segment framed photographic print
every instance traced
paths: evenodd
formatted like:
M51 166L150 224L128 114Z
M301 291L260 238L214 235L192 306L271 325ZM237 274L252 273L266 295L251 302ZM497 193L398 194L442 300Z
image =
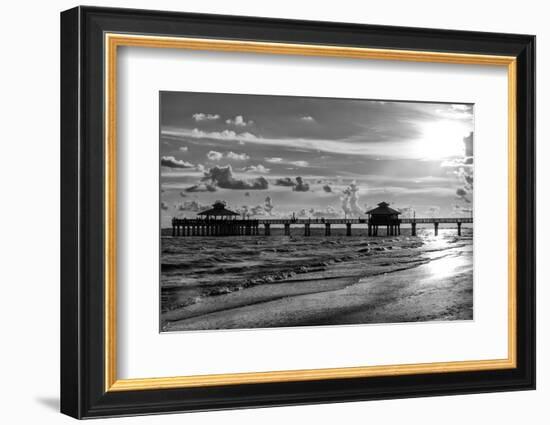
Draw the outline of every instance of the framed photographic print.
M535 385L535 269L534 36L86 7L78 7L61 13L61 160L62 166L61 411L81 418L532 389Z

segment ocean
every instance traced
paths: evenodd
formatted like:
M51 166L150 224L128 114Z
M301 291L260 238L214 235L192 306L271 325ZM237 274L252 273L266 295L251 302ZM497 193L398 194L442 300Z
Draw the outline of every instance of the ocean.
M440 227L438 236L434 236L433 226L419 227L417 236L411 236L409 228L404 228L400 236L367 237L365 229L354 227L352 236L345 236L345 227L333 227L332 236L324 237L324 228L311 227L312 235L304 238L302 227L292 228L292 236L284 236L282 228L272 227L270 236L190 237L161 236L161 332L177 331L256 328L408 322L473 319L473 227L462 226L462 236L457 235L456 227Z

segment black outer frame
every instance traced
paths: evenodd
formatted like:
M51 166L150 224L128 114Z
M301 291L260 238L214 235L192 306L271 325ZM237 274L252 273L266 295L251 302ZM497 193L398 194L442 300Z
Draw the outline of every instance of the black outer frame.
M84 418L237 408L320 403L535 389L535 36L457 31L229 16L108 8L78 7L61 13L61 412L76 418ZM337 379L332 380L117 392L104 392L104 144L104 52L103 37L105 32L112 32L344 46L517 56L517 330L517 368L506 370L423 374L404 376Z

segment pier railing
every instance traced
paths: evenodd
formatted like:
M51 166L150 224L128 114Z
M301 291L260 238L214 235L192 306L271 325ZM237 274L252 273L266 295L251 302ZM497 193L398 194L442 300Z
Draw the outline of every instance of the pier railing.
M400 219L403 224L409 224L414 223L421 224L444 223L450 224L459 223L473 223L473 219L470 217L460 218L454 217L449 218L406 218Z

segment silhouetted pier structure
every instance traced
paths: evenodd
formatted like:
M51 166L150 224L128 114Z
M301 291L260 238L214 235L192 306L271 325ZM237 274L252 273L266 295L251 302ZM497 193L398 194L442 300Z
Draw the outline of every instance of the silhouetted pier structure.
M389 204L385 202L380 202L378 207L367 211L368 219L368 236L377 236L380 226L386 226L386 234L389 236L400 235L401 231L400 226L401 222L399 219L400 212L389 207Z
M345 225L347 236L352 236L352 226L367 226L368 236L379 236L380 228L386 227L385 236L395 236L401 234L401 225L411 225L411 236L417 236L417 224L433 224L435 236L438 236L439 224L457 224L457 234L461 236L463 223L473 223L473 219L469 217L427 218L398 218L399 212L390 208L388 204L384 202L379 204L378 208L368 211L366 218L308 218L300 219L294 218L252 219L240 217L239 214L225 208L225 204L216 201L212 209L198 213L199 217L194 219L172 218L172 236L250 236L261 235L270 236L272 226L283 226L285 236L291 236L291 227L303 227L303 236L311 236L311 226L317 226L324 227L324 236L331 236L333 227L337 225ZM264 232L259 231L261 226Z
M212 208L198 213L199 218L193 219L180 219L174 218L172 221L172 236L212 236L259 235L259 221L252 219L237 219L239 214L226 208L226 204L220 201L216 201Z
M240 220L236 219L230 220L202 219L178 219L174 218L172 221L172 236L248 236L259 235L259 220ZM269 235L269 230L266 230L266 234ZM266 229L270 228L268 224Z

